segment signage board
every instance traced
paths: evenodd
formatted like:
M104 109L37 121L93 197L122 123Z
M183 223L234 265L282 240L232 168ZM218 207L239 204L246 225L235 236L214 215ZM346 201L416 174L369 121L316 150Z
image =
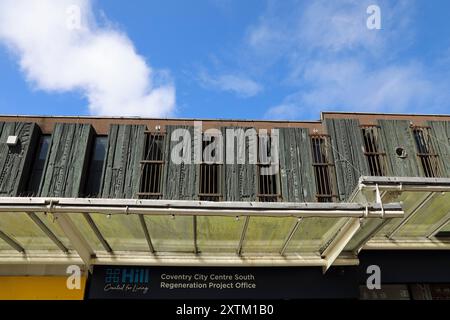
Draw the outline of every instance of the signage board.
M355 268L338 268L330 270L324 275L321 268L289 267L274 268L254 267L150 267L128 266L95 266L89 284L87 297L93 299L285 299L308 298L358 298L357 276Z

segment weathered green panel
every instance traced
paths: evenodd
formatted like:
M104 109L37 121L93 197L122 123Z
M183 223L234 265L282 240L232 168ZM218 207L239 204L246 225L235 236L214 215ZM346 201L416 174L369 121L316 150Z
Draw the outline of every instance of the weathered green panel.
M140 161L143 159L145 143L145 137L146 125L111 125L109 132L105 163L100 191L101 197L106 198L128 199L137 198L137 194L139 190L141 167Z
M258 181L257 172L257 165L250 163L250 153L252 149L250 146L254 142L256 147L257 141L250 141L250 139L245 137L245 132L250 129L255 129L253 128L232 127L228 128L221 128L224 136L224 149L225 147L224 159L225 163L224 168L224 197L225 201L256 201L257 197L257 185ZM233 141L229 141L226 132L227 129L238 130L239 139L245 139L245 145L241 146L244 150L246 157L245 163L238 164L238 144L237 142L238 138L234 138ZM227 161L227 158L230 158L230 151L234 149L233 162ZM252 156L256 157L258 155L255 154ZM232 144L234 147L231 148Z
M57 197L78 197L84 184L85 175L89 158L89 153L94 131L90 124L73 124L59 123L55 125L50 144L40 188L40 196Z
M421 176L421 174L418 163L416 153L415 143L412 134L409 121L403 120L379 120L380 129L382 141L387 155L387 160L393 176L403 176L416 177ZM396 152L397 148L403 148L406 153L406 157L400 157Z
M282 197L283 201L292 202L310 202L315 201L316 186L314 172L312 164L311 144L308 129L300 128L279 128L279 155L280 167L281 189Z
M432 132L432 141L436 151L439 156L440 160L440 164L442 168L442 175L445 177L450 177L450 121L430 121L429 124L431 128Z
M359 121L355 119L326 119L327 130L331 140L332 150L336 172L337 186L340 201L346 200L357 186L360 176L366 175L370 175L366 157L363 150L364 143Z
M194 126L166 126L166 134L167 132L164 155L165 164L163 170L163 182L162 186L163 194L163 198L169 200L194 200L198 199L199 189L199 164L194 163ZM186 162L182 162L179 164L174 162L171 154L174 147L182 142L184 151L190 148L190 161ZM172 141L172 133L178 129L186 129L185 134L180 139Z
M7 123L1 122L0 127L0 196L19 196L24 189L28 179L30 168L32 164L34 152L37 145L39 134L39 129L37 125L33 123L13 122ZM7 143L8 136L18 136L19 140L17 146L8 146Z

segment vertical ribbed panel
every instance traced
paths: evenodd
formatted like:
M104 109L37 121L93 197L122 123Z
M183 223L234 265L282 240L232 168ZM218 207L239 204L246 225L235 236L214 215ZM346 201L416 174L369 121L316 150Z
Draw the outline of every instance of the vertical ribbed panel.
M250 144L253 144L257 145L257 141L250 141L250 139L245 137L245 132L250 129L254 129L255 128L229 127L231 128L222 128L225 149L224 158L225 163L224 168L224 197L225 201L256 201L257 197L257 185L258 181L257 164L251 164L249 160L250 151L255 158L257 154L253 154ZM238 152L242 150L245 152L245 163L241 164L238 163ZM236 132L238 138L229 139L226 133L226 129L230 129ZM231 145L234 144L234 152L233 157L234 161L227 161L227 158L230 158ZM237 140L245 141L245 144L238 146Z
M0 196L19 196L21 191L25 188L28 178L39 136L39 129L36 124L32 123L14 122L9 123L0 122ZM9 136L18 136L18 144L15 146L7 146L7 140Z
M47 197L78 197L80 193L80 189L84 184L86 169L89 157L90 146L93 136L93 127L89 124L63 124L59 123L55 125L50 144L40 188L40 195Z
M438 155L440 160L440 164L442 167L442 173L444 177L450 177L450 121L430 121L429 124L431 128L432 132L432 142Z
M315 201L316 186L312 162L311 145L308 129L298 128L281 128L279 131L279 150L280 172L282 200L286 202L311 202Z
M141 168L140 160L143 160L146 125L111 125L108 137L108 143L101 187L101 197L106 198L131 199L136 198L139 191Z
M370 175L367 161L363 149L364 143L359 121L354 119L326 119L327 130L331 140L332 150L336 171L337 185L339 197L341 201L348 199L358 183L360 176L365 175Z
M419 165L417 160L415 144L412 134L409 121L403 120L379 120L380 130L383 144L386 149L388 163L391 168L393 176L403 176L416 177L421 176ZM396 152L397 148L403 148L406 153L406 157L400 157Z
M164 152L164 158L165 164L163 170L163 183L162 187L163 193L163 199L172 200L197 200L199 191L199 164L194 163L194 126L166 126L166 133L167 133ZM183 144L183 150L187 150L190 149L190 163L183 162L179 164L172 161L171 154L174 147L181 143ZM179 128L185 130L184 135L177 140L172 141L172 133Z

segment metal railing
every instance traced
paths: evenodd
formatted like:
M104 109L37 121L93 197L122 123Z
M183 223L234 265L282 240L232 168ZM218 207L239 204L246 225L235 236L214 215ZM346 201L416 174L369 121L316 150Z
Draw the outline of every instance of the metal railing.
M387 173L386 154L384 151L380 142L379 126L373 125L362 125L361 127L364 143L364 154L366 157L369 168L370 174L372 176L385 176Z
M431 135L430 128L428 127L413 126L412 129L415 142L417 150L417 155L419 162L422 166L423 172L426 177L439 177L440 175L439 161L438 156L434 149L433 144L431 140Z
M164 162L163 150L164 150L165 135L161 133L155 133L147 132L146 134L144 150L144 160L141 161L141 170L140 189L138 195L139 199L160 199L162 195L161 185Z
M337 197L334 193L335 188L334 187L332 176L332 172L330 169L335 165L330 161L331 157L328 145L329 143L329 137L325 135L311 135L312 154L313 160L313 167L315 176L316 184L316 197L318 202L332 202Z

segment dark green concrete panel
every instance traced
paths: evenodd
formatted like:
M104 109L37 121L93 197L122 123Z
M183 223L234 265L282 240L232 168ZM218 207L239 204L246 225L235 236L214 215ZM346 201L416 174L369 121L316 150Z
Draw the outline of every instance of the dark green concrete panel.
M328 134L330 135L333 157L336 170L336 176L339 199L342 201L346 200L357 186L360 176L366 175L370 175L367 161L363 149L364 143L359 121L354 119L327 119L326 123Z
M129 199L136 198L139 191L141 168L141 163L144 153L145 136L146 126L142 125L111 125L108 137L108 143L101 187L100 188L100 193L103 198L110 198Z
M298 128L279 128L279 154L280 168L281 192L283 201L288 202L311 202L315 201L316 184L312 162L312 154L311 143L308 129Z
M405 120L379 120L378 122L380 126L381 137L384 148L387 155L387 160L392 176L399 176L418 177L422 175L417 159L415 143L410 126L410 122ZM405 156L400 156L396 153L399 148L403 148Z
M199 169L199 164L194 163L194 126L166 126L166 131L167 135L165 140L164 155L165 164L163 170L163 182L162 186L163 194L163 199L172 200L194 200L198 199L199 189L199 180L200 176ZM180 155L186 155L186 161L175 161L172 157L172 152L176 152L178 149ZM182 129L181 133L185 135L172 136L177 129ZM201 147L201 140L199 142Z
M450 121L430 121L429 124L431 128L432 138L432 142L439 157L440 161L442 176L445 177L450 177Z
M78 197L84 184L85 175L89 157L90 146L93 139L94 131L91 125L87 124L72 124L58 123L55 126L52 136L40 188L40 195L48 197Z
M254 129L255 128L232 127L230 128L222 128L225 149L224 156L225 165L223 166L224 170L224 201L256 201L258 189L257 187L258 177L257 165L250 163L250 159L251 145L256 144L256 141L250 141L250 139L245 137L245 132L250 129ZM245 138L245 146L243 150L246 158L245 163L238 163L238 147L237 142L239 138L242 142ZM226 131L227 129L238 130L237 133L238 138L231 139L227 136ZM234 143L234 157L232 162L226 159L231 157L229 154L231 149L227 150L227 145L232 146ZM258 156L255 152L254 157Z
M11 196L19 196L24 189L28 180L30 168L32 164L35 149L37 145L40 130L37 125L33 123L13 122L10 123L0 122L0 196L4 197ZM7 146L7 140L9 136L18 136L18 144L15 146Z

